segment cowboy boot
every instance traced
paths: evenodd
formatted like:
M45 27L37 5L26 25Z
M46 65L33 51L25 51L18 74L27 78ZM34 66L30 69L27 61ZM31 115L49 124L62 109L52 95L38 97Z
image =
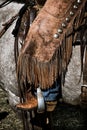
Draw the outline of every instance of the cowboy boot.
M26 101L22 103L17 104L16 107L17 109L26 110L32 110L37 108L37 99L33 94L32 96L31 92L28 93L27 91L26 96Z
M26 93L26 99L25 97L26 101L24 103L20 103L16 105L17 108L23 110L32 110L37 108L37 112L39 113L43 113L45 110L45 106L44 97L43 96L40 88L37 88L37 97L31 93L31 91Z

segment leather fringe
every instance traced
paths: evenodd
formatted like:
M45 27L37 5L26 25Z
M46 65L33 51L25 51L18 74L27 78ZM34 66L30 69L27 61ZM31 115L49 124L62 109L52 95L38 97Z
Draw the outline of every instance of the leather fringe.
M61 46L57 49L56 49L55 53L52 58L49 62L40 62L36 60L38 59L32 58L27 54L21 54L18 59L17 74L21 83L21 80L25 85L26 79L28 83L35 86L36 89L39 85L42 89L47 89L51 87L53 84L58 78L59 75L60 77L61 73L64 81L65 74L67 69L67 66L69 62L72 52L72 36L67 39L66 38L65 36L63 41L62 39Z
M18 59L17 71L17 75L19 78L20 82L24 83L25 85L26 81L31 85L29 86L33 85L36 88L40 86L42 90L43 89L47 89L51 87L58 78L60 75L61 79L61 83L64 84L65 76L65 75L67 71L67 67L70 61L72 54L72 44L75 39L74 40L74 36L76 33L74 35L70 35L68 38L67 36L73 32L73 27L74 27L78 28L81 24L81 20L84 16L83 9L80 9L77 14L71 22L71 27L70 25L60 41L60 46L57 48L56 49L52 58L47 62L41 62L36 59L37 58L31 57L27 54L21 54ZM74 22L74 26L73 24Z

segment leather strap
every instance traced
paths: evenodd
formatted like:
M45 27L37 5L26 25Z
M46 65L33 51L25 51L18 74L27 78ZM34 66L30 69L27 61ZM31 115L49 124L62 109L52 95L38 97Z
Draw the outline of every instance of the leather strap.
M83 73L83 85L87 85L87 46L86 44L85 56L85 63Z

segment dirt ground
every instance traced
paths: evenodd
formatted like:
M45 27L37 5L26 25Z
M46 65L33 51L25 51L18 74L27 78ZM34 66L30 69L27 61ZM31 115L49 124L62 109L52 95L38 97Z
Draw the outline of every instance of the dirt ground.
M21 121L20 121L15 113L9 105L8 102L6 94L3 92L4 91L0 89L0 130L22 130L22 125Z
M54 113L54 118L53 116L54 120L54 126L55 130L86 130L87 128L87 109L84 109L79 106L74 106L67 104L63 103L59 105Z
M87 109L84 109L79 106L74 106L67 104L63 103L59 103L55 111L52 113L53 127L54 130L86 130L87 124ZM16 114L9 105L8 102L6 94L0 89L0 130L21 130L23 129L22 122L21 122Z

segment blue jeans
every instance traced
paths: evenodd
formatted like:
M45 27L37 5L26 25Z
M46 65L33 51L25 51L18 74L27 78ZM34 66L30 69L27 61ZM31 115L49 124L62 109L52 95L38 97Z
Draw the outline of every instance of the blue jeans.
M51 88L44 90L42 90L42 93L45 101L53 101L57 100L59 95L60 95L60 90L59 92L60 86L60 82L56 81ZM35 95L37 95L36 91L35 90Z

